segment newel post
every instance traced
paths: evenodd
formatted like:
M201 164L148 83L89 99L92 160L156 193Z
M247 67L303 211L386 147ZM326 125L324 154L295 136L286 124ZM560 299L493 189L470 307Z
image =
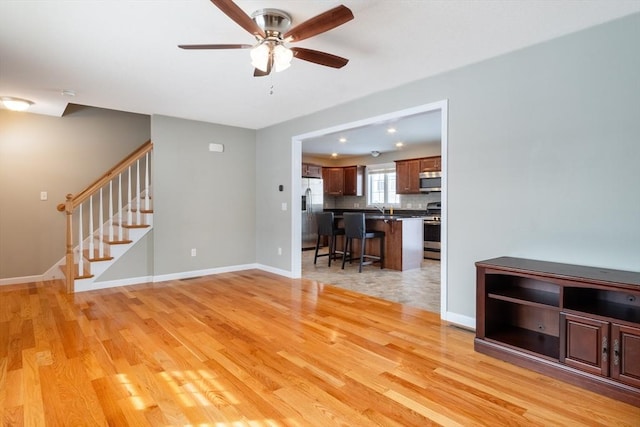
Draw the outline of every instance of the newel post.
M65 203L66 223L66 264L65 268L66 284L66 293L74 293L75 263L73 249L72 214L73 216L73 201L72 203L73 195L71 194L67 194Z

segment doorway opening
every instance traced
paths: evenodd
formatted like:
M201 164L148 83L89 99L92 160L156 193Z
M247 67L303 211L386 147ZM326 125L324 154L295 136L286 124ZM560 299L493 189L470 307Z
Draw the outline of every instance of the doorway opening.
M292 137L292 183L291 218L292 230L291 253L292 277L297 278L302 277L302 260L301 207L299 201L303 195L299 183L301 174L302 152L302 145L304 141L326 135L387 121L397 120L403 118L436 111L440 111L441 155L442 172L441 213L441 249L440 272L440 310L441 318L446 319L447 308L447 211L448 207L447 198L447 166L448 162L447 155L448 138L447 134L448 112L448 100L444 100L422 105L389 113L314 131Z

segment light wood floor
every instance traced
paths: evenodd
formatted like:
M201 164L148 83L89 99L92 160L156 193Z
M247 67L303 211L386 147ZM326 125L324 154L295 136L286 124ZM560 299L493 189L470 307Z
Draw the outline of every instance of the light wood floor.
M310 281L287 279L257 270L69 295L61 294L61 285L45 283L0 287L0 415L3 425L48 426L110 425L115 426L316 426L541 425L636 425L640 420L640 409L473 352L473 333L440 323L437 314Z

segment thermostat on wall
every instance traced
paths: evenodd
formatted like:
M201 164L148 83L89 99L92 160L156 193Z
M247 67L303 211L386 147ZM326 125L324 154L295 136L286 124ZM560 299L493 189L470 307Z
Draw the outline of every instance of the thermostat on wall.
M211 143L209 145L209 151L214 152L223 152L224 150L224 146L223 144Z

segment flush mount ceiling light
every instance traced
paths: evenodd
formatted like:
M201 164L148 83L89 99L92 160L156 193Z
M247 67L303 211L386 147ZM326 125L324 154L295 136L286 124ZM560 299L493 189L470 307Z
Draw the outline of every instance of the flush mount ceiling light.
M14 111L24 111L28 109L33 103L32 101L20 98L12 97L0 97L0 100L7 109Z
M380 154L380 152L376 150L372 150L374 151L371 151L371 156L375 158L376 156L377 158Z
M392 134L396 132L396 129L394 127L390 127L387 129L387 133Z
M404 143L402 142L396 142L395 146L399 148L403 147L404 145Z

